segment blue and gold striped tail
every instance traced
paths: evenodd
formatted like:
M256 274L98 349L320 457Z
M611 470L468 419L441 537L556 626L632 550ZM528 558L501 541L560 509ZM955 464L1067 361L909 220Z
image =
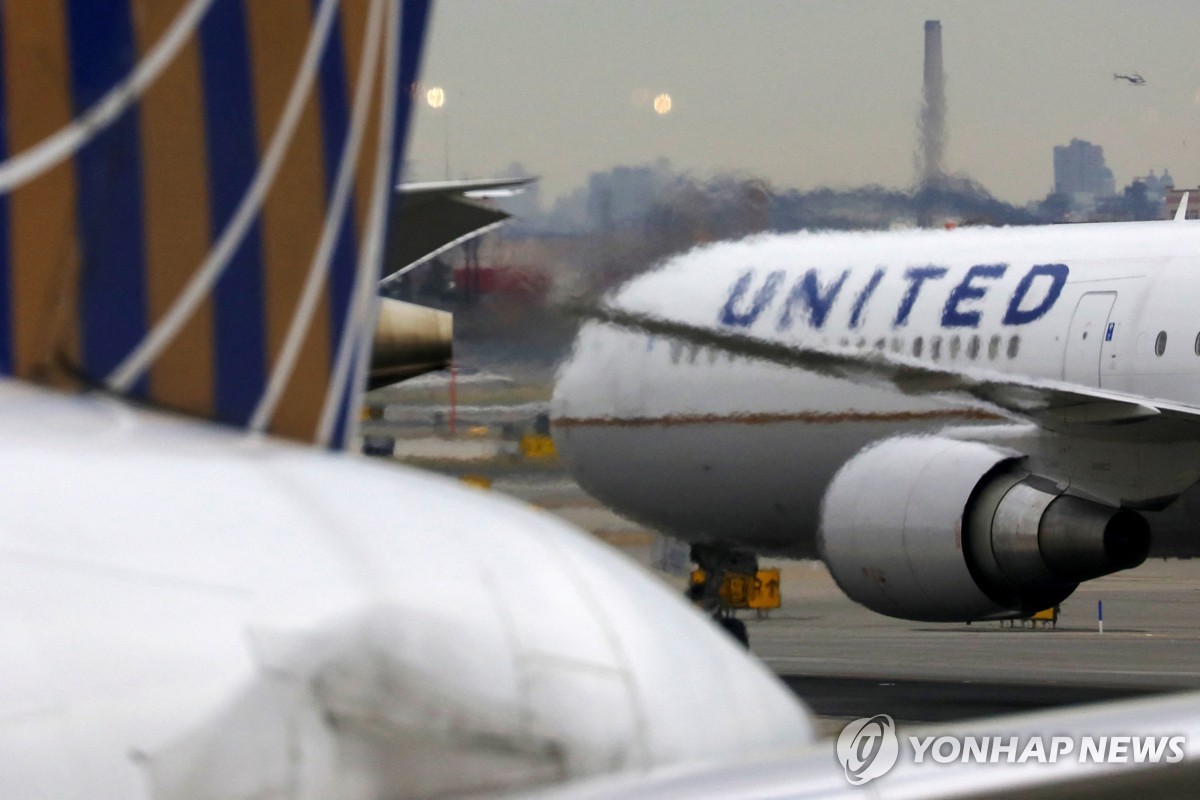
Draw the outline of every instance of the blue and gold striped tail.
M3 0L0 17L0 373L65 388L98 386L162 408L295 439L343 447L356 419L369 353L383 238L429 11L426 0Z

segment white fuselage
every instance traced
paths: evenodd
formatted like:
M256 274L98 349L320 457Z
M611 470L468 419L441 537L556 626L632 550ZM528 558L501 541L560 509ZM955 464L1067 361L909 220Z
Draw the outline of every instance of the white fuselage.
M432 476L128 408L103 398L68 398L0 381L0 461L7 497L0 521L0 639L4 655L0 704L0 797L102 798L369 797L446 796L551 783L587 775L796 745L811 736L805 713L783 685L674 593L609 549L550 517Z
M765 236L698 248L627 284L610 302L623 310L777 343L837 352L877 350L944 368L1046 379L1184 403L1200 403L1200 224L1148 223L1005 229ZM580 484L617 509L690 541L718 542L796 556L813 556L821 499L835 471L868 443L897 434L971 425L974 438L996 437L1024 452L1035 467L1070 483L1078 493L1111 503L1154 508L1200 479L1200 449L1187 442L1145 441L1121 428L1078 436L1004 424L989 434L980 423L1005 421L984 405L864 385L595 322L585 325L559 377L553 404L557 438Z

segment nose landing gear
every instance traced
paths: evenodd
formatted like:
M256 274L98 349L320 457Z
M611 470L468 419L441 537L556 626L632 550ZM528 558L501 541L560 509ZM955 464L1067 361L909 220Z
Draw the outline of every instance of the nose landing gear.
M749 607L750 594L757 581L758 564L756 554L714 546L697 544L691 548L691 558L699 568L692 574L692 581L686 593L690 600L712 616L713 620L744 646L749 648L749 638L745 623L736 617L736 609Z

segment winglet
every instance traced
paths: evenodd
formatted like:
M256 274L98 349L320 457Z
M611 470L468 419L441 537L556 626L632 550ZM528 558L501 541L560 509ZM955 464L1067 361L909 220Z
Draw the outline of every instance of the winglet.
M386 242L382 284L392 280L454 247L494 229L510 216L506 211L478 201L517 195L537 179L531 177L400 184L395 188L401 202L395 204Z
M1177 222L1181 222L1186 220L1186 215L1189 197L1190 192L1183 192L1180 202L1173 219Z

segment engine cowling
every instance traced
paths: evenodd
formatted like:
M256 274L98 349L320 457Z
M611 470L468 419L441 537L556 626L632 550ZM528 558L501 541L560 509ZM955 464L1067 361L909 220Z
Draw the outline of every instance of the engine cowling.
M962 621L1023 616L1054 605L1069 596L1080 582L1139 565L1150 551L1150 527L1138 513L1065 494L1054 482L1020 469L1021 454L983 444L940 437L888 439L859 453L838 472L825 494L819 540L821 555L841 589L859 604L889 616L922 621Z

